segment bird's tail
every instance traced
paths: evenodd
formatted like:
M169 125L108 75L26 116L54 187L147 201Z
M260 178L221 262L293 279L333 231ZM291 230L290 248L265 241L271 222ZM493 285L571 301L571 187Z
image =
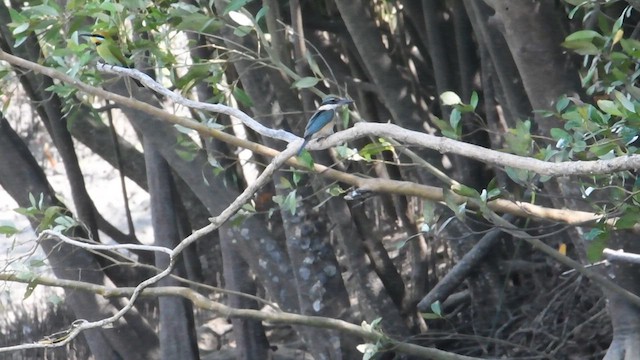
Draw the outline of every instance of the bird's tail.
M297 156L300 156L305 147L308 143L310 139L306 138L305 137L304 141L300 147L297 153Z

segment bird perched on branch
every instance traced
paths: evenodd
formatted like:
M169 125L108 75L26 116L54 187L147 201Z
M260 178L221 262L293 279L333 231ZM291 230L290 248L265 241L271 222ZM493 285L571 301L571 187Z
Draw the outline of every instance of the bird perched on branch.
M102 30L97 30L89 34L89 33L80 34L80 36L89 38L92 43L96 45L96 51L105 64L118 66L132 68L133 62L124 55L117 41L113 39L108 31ZM132 79L135 84L139 87L143 87L142 83L136 79ZM127 89L131 92L129 82L126 82Z
M108 31L99 30L89 34L80 34L80 36L87 37L96 45L96 51L105 63L111 65L115 65L125 67L130 67L130 62L123 54L122 50L115 40L113 40Z
M318 109L309 120L304 132L304 141L297 153L298 157L300 155L305 147L312 138L325 137L332 134L334 125L333 121L335 116L335 110L341 106L353 103L353 101L348 99L335 96L327 96L322 102Z

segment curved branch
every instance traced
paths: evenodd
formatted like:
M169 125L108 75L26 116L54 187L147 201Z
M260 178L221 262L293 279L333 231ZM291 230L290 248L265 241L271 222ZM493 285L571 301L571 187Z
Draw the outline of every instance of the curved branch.
M564 162L555 163L509 154L454 140L405 129L392 124L366 123L358 123L353 127L337 133L319 141L311 141L307 148L314 150L323 149L358 138L366 136L379 136L393 138L408 144L427 147L445 153L454 153L499 166L509 166L537 172L543 175L560 176L584 174L589 175L636 169L640 168L640 155L625 156L607 160ZM128 107L145 112L159 119L196 130L200 133L272 158L282 153L263 145L241 139L229 134L209 127L192 119L177 116L145 103L91 86L60 72L6 53L0 50L0 59L21 67L41 73L72 85L87 93L104 98ZM444 201L443 188L402 181L364 178L360 176L339 171L320 164L314 164L312 171L364 190L421 197L435 201ZM491 201L487 204L493 211L524 217L535 217L577 225L599 221L607 216L589 212L550 208L522 202L499 199ZM303 139L282 130L263 133L262 130L272 130L262 126L242 111L223 105L206 104L189 101L210 111L219 111L238 118L243 121L248 119L260 125L256 129L263 135L271 134L290 142L288 148L298 148ZM163 88L149 77L136 70L116 67L106 66L110 70L116 69L134 77L146 85L164 94L171 93L174 100L182 102L179 96ZM294 167L308 170L307 165L290 156L285 162ZM605 221L608 226L614 227L618 218L610 218ZM640 233L640 225L635 225L633 230ZM464 197L458 196L460 203L467 201Z
M442 152L464 156L492 165L516 168L535 172L541 175L552 176L588 175L606 174L621 171L640 169L640 155L623 156L608 160L551 162L506 153L450 139L410 130L391 124L369 123L357 123L354 127L337 133L321 141L311 141L308 149L315 150L323 149L366 136L381 136L393 138L411 145L421 146ZM144 111L163 120L190 128L238 146L242 146L272 157L274 153L264 153L265 148L249 146L250 142L242 141L228 134L216 130L194 120L173 115L160 109L133 99L117 95L88 85L57 71L6 53L0 50L0 60L4 60L18 66L42 73L75 86L88 93L106 98L122 105ZM139 80L146 86L170 98L175 102L192 108L226 114L238 118L246 125L262 135L289 142L300 142L301 138L287 131L267 128L242 111L225 105L203 103L186 99L163 87L145 74L137 70L102 64L98 64L98 69L110 73L125 74Z
M607 174L620 171L640 169L640 155L623 156L608 160L574 161L550 162L506 153L451 139L405 129L393 124L367 123L356 123L354 127L335 134L325 139L322 147L334 146L358 138L369 136L389 137L409 145L421 146L432 149L444 154L449 153L463 156L489 164L504 167L511 167L535 172L541 175L550 176L592 175Z
M139 283L133 290L127 304L111 316L95 321L80 319L73 323L72 328L60 334L56 334L57 338L36 343L0 348L0 352L12 351L24 349L45 348L62 346L67 344L85 330L109 326L117 321L130 311L137 299L145 289L161 280L170 274L175 264L177 256L188 246L205 235L217 229L228 220L234 214L253 196L255 192L268 182L275 171L289 158L297 151L296 147L290 147L277 156L273 160L251 186L247 187L228 207L217 216L210 219L212 223L196 231L184 239L174 249L158 246L131 244L104 245L89 243L71 239L54 231L46 230L39 235L39 240L48 237L54 237L72 245L87 249L96 250L127 249L156 251L168 254L170 257L168 266L157 274Z
M192 289L184 287L171 286L169 287L160 287L146 288L139 293L140 296L160 297L165 296L179 296L189 300L197 307L215 312L229 318L245 318L282 324L299 325L336 330L349 335L359 337L373 343L379 342L387 344L399 352L427 359L446 360L478 360L479 358L460 355L433 348L429 348L392 339L386 336L383 332L364 326L353 324L343 320L316 316L309 316L286 312L274 312L246 309L235 309L218 302L214 301ZM15 274L5 273L0 273L0 280L59 287L87 291L106 297L118 297L133 296L138 288L129 287L117 288L71 280L64 280L44 276L40 276L30 279L20 279ZM0 348L0 352L11 350L18 350L44 347L49 348L63 345L63 341L55 342L42 341L37 343ZM65 335L65 340L73 334L79 333L82 329L82 323L78 320Z

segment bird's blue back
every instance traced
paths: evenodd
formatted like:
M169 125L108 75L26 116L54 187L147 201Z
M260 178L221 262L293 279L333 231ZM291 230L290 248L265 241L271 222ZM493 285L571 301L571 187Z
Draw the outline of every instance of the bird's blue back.
M332 121L335 114L335 109L330 109L328 110L321 110L317 112L313 115L309 121L305 130L304 137L306 138L318 132L319 131Z

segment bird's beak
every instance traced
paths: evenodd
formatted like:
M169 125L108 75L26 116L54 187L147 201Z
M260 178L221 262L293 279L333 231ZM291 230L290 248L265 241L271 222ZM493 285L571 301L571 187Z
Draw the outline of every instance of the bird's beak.
M342 99L337 103L340 105L345 105L353 103L355 101L348 99Z
M93 34L83 33L79 35L82 37L88 37L93 44L100 45L105 39L105 37L103 35L99 34Z

